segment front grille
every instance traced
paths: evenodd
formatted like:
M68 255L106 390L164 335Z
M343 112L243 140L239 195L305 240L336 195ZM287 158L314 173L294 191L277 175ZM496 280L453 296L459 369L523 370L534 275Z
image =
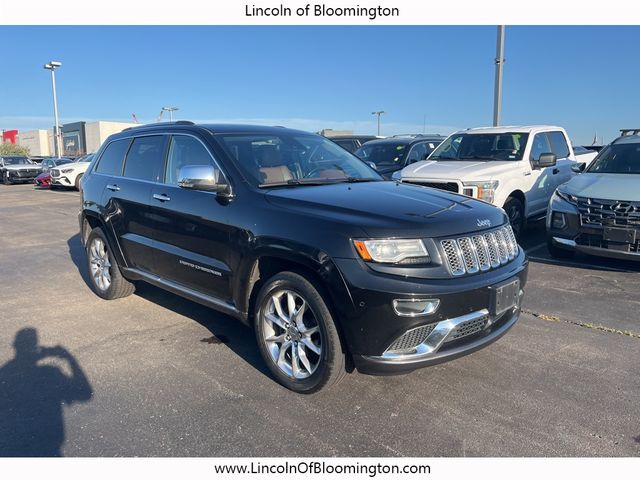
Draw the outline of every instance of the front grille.
M582 225L593 226L599 226L627 228L640 228L640 202L628 202L613 200L607 200L582 197L577 197L577 206L580 213L580 217Z
M428 336L433 330L437 324L432 324L415 328L408 331L395 340L387 350L389 352L398 352L412 350L425 341Z
M518 252L518 246L510 224L481 234L441 240L441 244L448 269L453 276L476 273L498 267L505 264L514 259Z
M455 340L478 333L484 330L487 325L489 318L488 314L486 316L467 321L459 325L453 333L447 338L447 342Z
M410 180L403 180L403 182L433 188L444 190L455 193L459 193L459 187L457 183L453 182L425 182L417 180L416 181Z
M58 169L52 169L50 172L50 176L53 177L59 177L60 175L60 170Z

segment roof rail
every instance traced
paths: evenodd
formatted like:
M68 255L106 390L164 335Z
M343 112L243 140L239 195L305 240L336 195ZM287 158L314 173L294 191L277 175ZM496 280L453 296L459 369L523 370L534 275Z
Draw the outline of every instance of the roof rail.
M139 125L134 127L127 127L122 131L128 131L133 129L144 128L151 128L168 126L175 125L195 125L195 123L191 121L185 120L180 120L172 122L159 122Z
M628 129L620 129L621 135L622 136L632 135L636 135L640 134L640 128L632 128Z

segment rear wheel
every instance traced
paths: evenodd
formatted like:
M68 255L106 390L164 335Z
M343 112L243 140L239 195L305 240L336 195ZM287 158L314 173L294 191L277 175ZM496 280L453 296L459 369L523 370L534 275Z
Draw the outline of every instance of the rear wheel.
M515 237L519 238L522 233L524 229L525 224L524 217L524 206L522 202L517 198L513 197L509 197L505 203L504 208L505 212L506 212L513 230Z
M345 356L333 318L327 305L315 286L304 277L294 272L282 272L269 279L259 292L256 302L255 319L255 332L260 351L267 365L279 383L292 390L301 393L312 393L336 383L345 375Z
M134 285L123 277L109 247L105 236L101 229L98 227L90 231L87 237L86 246L86 254L91 286L95 293L102 298L108 300L125 297L131 295L135 289Z

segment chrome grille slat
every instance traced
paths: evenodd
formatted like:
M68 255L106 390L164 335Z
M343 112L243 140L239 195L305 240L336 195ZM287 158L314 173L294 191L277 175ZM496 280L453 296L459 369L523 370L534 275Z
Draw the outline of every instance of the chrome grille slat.
M631 202L613 200L599 199L584 197L577 197L577 205L580 215L582 225L599 226L608 226L634 228L640 227L640 202ZM625 207L621 209L615 209L620 205Z
M440 242L449 272L454 276L477 273L479 271L484 271L501 266L511 261L517 256L519 248L510 224L487 232L469 236L463 236L456 239L445 239Z

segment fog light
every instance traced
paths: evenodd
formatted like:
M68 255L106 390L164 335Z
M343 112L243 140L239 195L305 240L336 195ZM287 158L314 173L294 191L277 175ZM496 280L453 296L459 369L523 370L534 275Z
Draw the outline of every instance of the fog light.
M552 217L552 228L557 229L563 229L566 227L566 223L565 216L563 213L559 212L553 212Z
M396 314L400 316L405 316L412 317L431 314L435 312L439 305L439 299L395 299L393 302L393 308Z

